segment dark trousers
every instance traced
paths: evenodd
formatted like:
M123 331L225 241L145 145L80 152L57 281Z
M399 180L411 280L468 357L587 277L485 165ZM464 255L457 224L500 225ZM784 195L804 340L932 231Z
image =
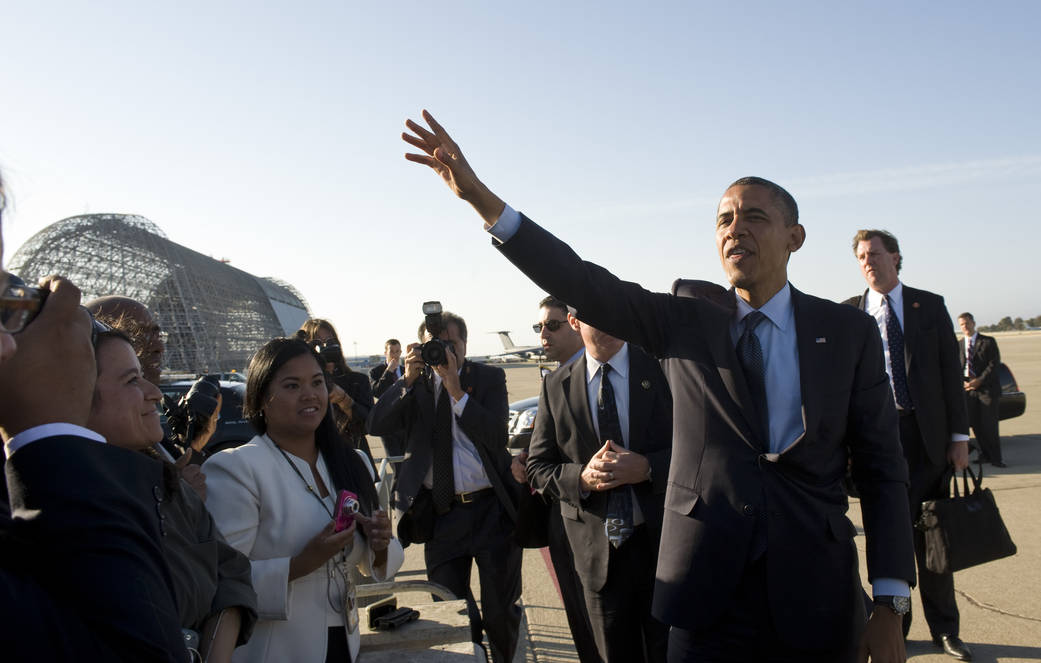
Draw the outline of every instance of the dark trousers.
M851 643L848 649L837 651L800 649L783 642L773 623L767 594L766 555L749 563L733 597L716 597L716 600L730 600L730 605L720 618L704 628L694 629L670 628L668 644L668 663L852 663L855 659L857 643ZM701 600L713 600L703 596Z
M960 617L955 597L953 573L935 573L926 568L924 534L915 527L914 532L914 546L918 572L918 585L923 605L923 611L931 633L934 638L942 634L958 636ZM947 496L947 486L944 481L947 465L936 466L928 458L914 413L900 417L900 432L903 449L910 473L909 492L910 515L914 523L921 514L921 505L923 501ZM909 611L904 618L904 635L908 633L913 616Z
M980 447L980 459L994 462L1002 462L999 429L999 411L997 398L992 398L982 393L978 390L965 391L966 406L970 425Z
M665 663L669 627L655 619L651 614L657 552L656 545L648 533L646 526L639 526L620 548L610 547L606 584L597 592L585 587L585 598L594 637L602 659L610 663Z
M582 583L575 569L570 546L563 525L559 509L554 501L548 512L547 532L550 556L557 579L565 612L578 658L581 663L600 663L600 657L588 615Z
M327 630L327 651L325 663L352 663L350 651L346 633L346 628L342 626L330 627Z
M475 501L467 504L455 502L447 513L436 516L433 539L424 545L428 580L442 584L458 597L466 599L470 619L472 640L479 643L483 640L483 632L487 633L493 661L511 662L517 645L521 610L517 603L521 590L521 550L514 541L512 535L513 525L493 491L488 490ZM478 610L470 585L471 568L475 561L478 568L482 611Z

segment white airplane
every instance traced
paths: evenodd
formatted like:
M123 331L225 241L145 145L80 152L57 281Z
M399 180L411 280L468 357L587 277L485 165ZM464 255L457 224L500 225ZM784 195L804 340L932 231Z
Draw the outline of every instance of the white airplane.
M541 358L542 354L542 346L516 346L510 337L510 331L499 331L497 332L488 332L498 334L504 348L503 353L477 357L468 357L474 361L492 363L505 363L522 361Z

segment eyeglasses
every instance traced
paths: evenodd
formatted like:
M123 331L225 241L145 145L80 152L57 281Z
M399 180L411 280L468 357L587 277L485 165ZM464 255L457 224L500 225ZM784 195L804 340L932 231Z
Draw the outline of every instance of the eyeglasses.
M7 333L15 334L22 331L41 309L45 295L40 289L28 286L12 283L7 286L0 297L0 328Z
M547 328L551 332L556 332L568 322L560 320L551 320L546 321L545 323L540 322L533 325L533 330L539 335L542 331L543 327Z

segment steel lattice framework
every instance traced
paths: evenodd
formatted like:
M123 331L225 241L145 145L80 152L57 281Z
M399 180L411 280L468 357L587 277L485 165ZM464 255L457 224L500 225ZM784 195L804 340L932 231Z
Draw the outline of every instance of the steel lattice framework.
M163 329L169 334L165 358L168 369L175 372L210 373L244 369L250 355L269 339L294 332L310 315L308 305L292 285L272 279L258 277L170 241L156 225L142 216L118 214L90 214L66 218L37 233L15 253L9 268L29 284L48 274L61 274L75 283L82 291L84 301L106 295L123 295L144 303L157 317Z

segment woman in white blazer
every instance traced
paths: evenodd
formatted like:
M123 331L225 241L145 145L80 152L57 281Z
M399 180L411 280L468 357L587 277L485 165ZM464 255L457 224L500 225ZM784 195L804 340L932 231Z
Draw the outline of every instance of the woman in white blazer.
M315 353L301 340L278 338L262 346L250 362L243 413L260 433L247 444L212 456L204 465L209 493L207 505L228 542L250 557L260 619L248 644L236 650L234 661L298 661L304 663L356 661L360 644L356 604L348 567L355 566L378 580L391 578L403 562L403 550L392 534L388 517L378 507L371 465L339 436L329 410L326 380ZM333 519L337 494L345 489L355 493L361 506L353 524L342 532L334 532Z

